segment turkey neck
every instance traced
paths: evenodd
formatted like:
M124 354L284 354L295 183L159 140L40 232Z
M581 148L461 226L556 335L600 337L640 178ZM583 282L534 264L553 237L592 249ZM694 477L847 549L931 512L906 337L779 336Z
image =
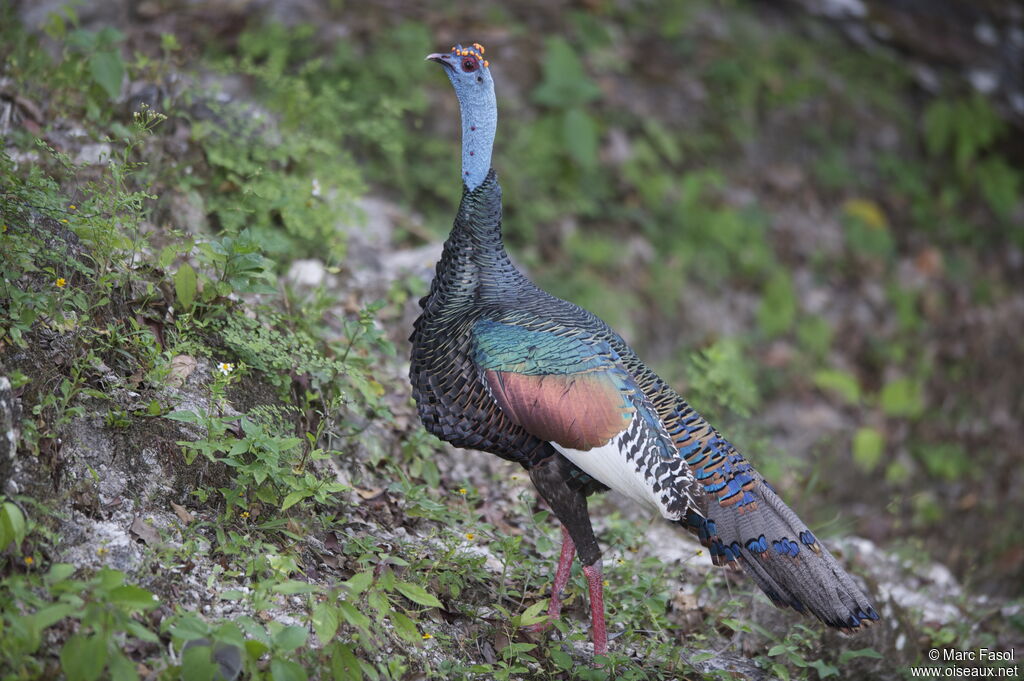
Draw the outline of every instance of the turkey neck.
M495 138L497 121L497 107L493 86L479 91L468 91L464 88L457 88L456 92L459 100L462 131L462 181L468 189L473 190L480 186L487 178L489 174L493 144Z
M437 275L431 294L444 307L489 306L507 302L529 287L529 283L511 262L504 247L501 234L501 189L494 171L490 170L480 185L473 189L465 187L456 219L437 268Z

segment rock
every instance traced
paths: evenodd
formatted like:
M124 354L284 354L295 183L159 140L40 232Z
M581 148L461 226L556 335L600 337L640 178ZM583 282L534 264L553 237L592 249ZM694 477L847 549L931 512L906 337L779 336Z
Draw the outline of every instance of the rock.
M0 492L11 493L15 491L7 489L13 482L10 477L13 470L19 435L20 408L17 400L14 395L10 380L5 376L0 376Z
M111 156L111 146L106 143L83 144L75 156L74 163L81 165L100 165L107 162Z
M289 268L286 277L288 282L295 286L305 288L315 288L322 285L328 280L328 276L326 268L323 262L317 259L301 259L293 262Z
M739 654L715 650L691 649L682 660L703 674L713 675L717 678L724 672L723 678L742 678L748 681L760 681L772 678L759 668L755 662L748 657Z
M873 542L860 538L847 538L843 543L852 549L858 560L877 584L878 608L884 615L886 602L912 613L913 621L938 626L950 624L963 617L962 607L971 607L971 602L979 597L968 597L950 570L942 564L932 562L916 563L882 550Z

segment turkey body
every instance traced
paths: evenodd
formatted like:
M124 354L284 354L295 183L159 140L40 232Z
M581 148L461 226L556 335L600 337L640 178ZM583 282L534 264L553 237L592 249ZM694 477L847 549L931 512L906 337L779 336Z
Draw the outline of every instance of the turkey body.
M606 652L600 550L587 510L587 495L611 487L696 535L717 565L743 567L775 605L813 614L828 625L850 632L879 619L862 590L736 448L638 358L629 345L602 320L575 304L552 296L532 284L510 261L501 238L502 195L495 172L482 163L489 158L495 119L493 88L481 45L478 49L453 48L450 55L435 54L427 57L444 65L462 104L464 184L461 204L412 334L410 378L418 412L428 432L456 446L488 452L522 465L563 526L563 548L554 581L549 616L556 617L574 553L579 556L589 586L595 653Z
M442 255L429 294L420 301L423 309L411 337L413 348L410 377L420 416L428 431L456 446L486 451L531 469L554 458L569 475L572 486L586 494L611 487L674 520L682 518L691 500L685 485L663 484L654 492L654 484L636 486L635 479L658 478L685 481L685 462L669 450L664 460L651 459L631 465L633 474L592 476L570 461L577 450L540 437L523 426L523 421L504 409L478 358L480 337L489 331L509 336L508 344L521 343L521 356L543 355L544 343L611 350L644 394L657 396L663 418L693 410L641 361L625 341L600 318L579 306L549 294L534 285L511 263L500 241L501 190L493 171L479 188L464 195L456 223ZM586 445L593 426L588 419L587 390L557 385L553 399L565 402L551 411L580 412L575 424L567 428L552 427L570 444ZM542 358L536 365L542 377L545 370L558 371L558 366L545 365Z

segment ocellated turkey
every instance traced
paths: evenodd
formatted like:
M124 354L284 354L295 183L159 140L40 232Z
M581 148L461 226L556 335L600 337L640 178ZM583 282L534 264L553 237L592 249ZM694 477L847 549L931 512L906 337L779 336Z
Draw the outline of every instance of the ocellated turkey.
M638 358L622 338L599 318L574 304L549 295L531 283L510 261L501 238L502 196L490 157L498 118L494 86L484 48L476 43L426 57L444 67L459 100L462 129L462 201L413 332L410 378L420 417L428 431L455 446L489 452L522 465L562 525L563 543L548 612L557 618L574 554L579 555L589 587L595 655L607 652L600 551L588 514L587 495L611 487L695 534L718 565L742 566L776 605L811 613L827 625L851 632L879 618L863 591L737 449Z

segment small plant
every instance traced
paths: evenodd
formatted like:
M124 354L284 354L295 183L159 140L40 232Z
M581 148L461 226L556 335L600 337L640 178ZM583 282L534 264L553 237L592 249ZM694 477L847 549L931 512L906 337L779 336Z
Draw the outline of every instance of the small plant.
M720 409L733 411L742 416L748 416L759 402L752 366L744 358L740 344L734 340L722 340L697 354L692 355L688 372L690 379L690 394L695 403L704 409L716 414Z
M139 644L158 644L159 638L136 618L159 605L159 599L152 593L138 586L125 583L125 575L117 570L103 569L90 577L71 579L76 569L70 564L55 564L44 574L33 571L23 575L13 575L0 580L0 620L4 643L0 650L0 661L6 669L29 675L41 673L43 661L35 657L44 639L44 632L60 622L72 622L76 631L65 640L59 652L61 664L68 681L94 681L104 674L113 679L137 679L134 665L122 651L122 639L132 640Z

